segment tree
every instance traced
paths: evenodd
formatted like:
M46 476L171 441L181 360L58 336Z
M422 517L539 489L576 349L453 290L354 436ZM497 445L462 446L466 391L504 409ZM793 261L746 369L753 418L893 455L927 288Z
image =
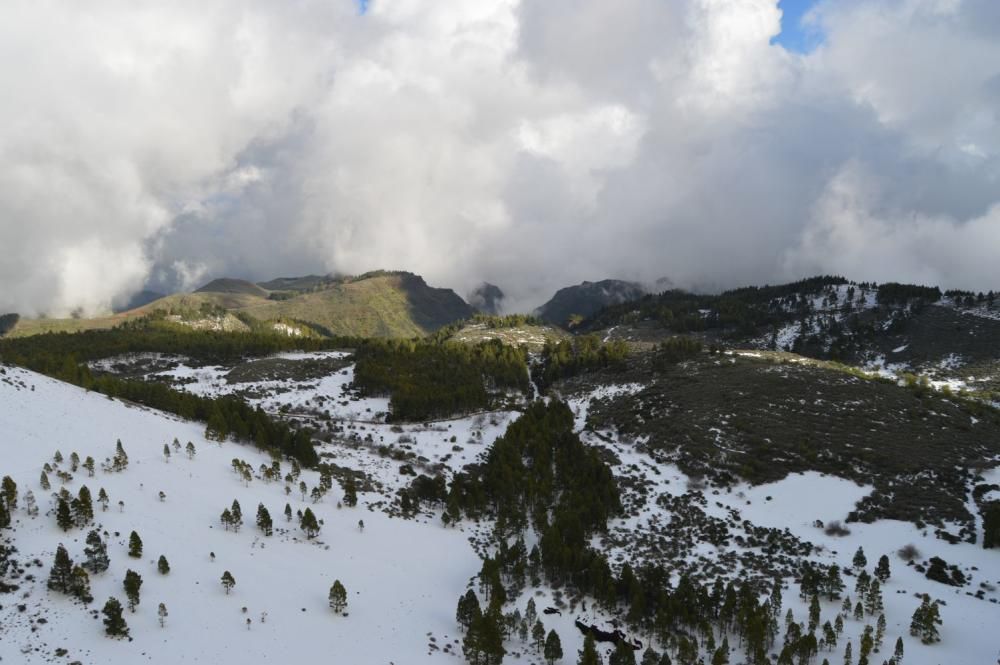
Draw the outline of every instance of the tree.
M853 661L852 650L852 644L850 640L849 640L846 645L843 658L843 665L851 665Z
M273 532L273 522L268 510L261 502L258 507L256 523L258 527L265 536L271 536Z
M478 620L482 613L478 598L473 590L469 589L459 600L456 612L456 619L463 630L468 631L474 623Z
M32 491L28 490L24 495L25 507L27 514L31 517L36 517L39 511L35 497Z
M344 484L344 493L343 502L345 506L352 507L356 506L358 500L356 482L353 477L349 477Z
M143 549L143 544L138 534L134 531L132 531L129 538L129 543L128 556L132 558L141 558Z
M915 637L919 638L923 644L932 644L939 641L940 637L937 628L942 622L940 616L937 602L931 602L929 596L925 595L920 606L915 611L912 618L910 628L910 634Z
M240 505L237 500L234 499L230 510L231 518L231 525L237 533L243 522L242 517L242 511Z
M103 487L100 487L98 495L98 501L102 506L102 512L107 511L109 500L108 495Z
M123 609L120 602L114 597L108 599L102 611L104 618L105 631L108 636L113 637L127 637L130 632L123 616Z
M644 652L641 661L641 665L658 665L661 657L651 646L648 646ZM726 662L722 663L716 663L714 656L712 665L726 665L728 662L728 656Z
M190 440L186 445L185 449L189 459L194 459L196 454L196 450L194 445Z
M160 627L164 627L166 618L168 616L168 612L165 604L161 602L159 604L157 613Z
M170 567L168 561L164 555L160 555L157 565L158 571L161 575L167 575L170 571Z
M95 461L93 457L87 456L82 466L86 469L88 473L88 477L93 477L95 472Z
M609 661L609 665L636 665L635 657L635 653L633 649L628 643L623 640L619 640L616 644ZM691 662L694 662L692 658Z
M169 463L171 455L171 453L170 448L168 444L164 444L163 449L163 455L165 459L165 462Z
M126 573L123 585L126 595L130 611L134 612L140 601L140 591L143 581L140 575L129 568Z
M81 566L77 565L72 570L71 575L69 593L74 596L80 599L83 603L88 604L93 601L93 597L91 593L89 577L86 571Z
M112 463L112 468L117 472L124 471L128 465L128 456L123 447L121 440L119 439L116 443L116 451Z
M864 569L867 565L867 560L864 553L863 548L859 546L852 560L852 564L855 569Z
M545 641L543 653L545 660L551 665L556 661L562 659L563 653L560 639L555 630L550 630Z
M86 569L95 574L101 573L105 571L109 568L110 563L106 545L97 530L91 530L86 537L86 545L84 549L84 553L86 560L82 565Z
M6 505L3 501L0 501L0 529L9 527L11 523L11 516L9 511Z
M63 593L70 593L71 587L71 577L73 569L73 563L65 547L61 544L59 544L55 553L53 567L51 568L47 584L49 589Z
M988 504L983 512L983 521L984 535L983 544L984 548L988 549L1000 547L1000 502L995 501Z
M292 516L292 510L290 506L287 502L284 510L284 514L286 518L286 522L291 520Z
M40 486L42 490L47 491L51 490L51 485L46 472L42 470L40 477Z
M894 658L897 664L901 664L903 660L904 652L904 644L901 636L897 638L894 650Z
M320 528L317 520L311 509L307 507L304 512L300 521L300 528L305 532L308 539L311 539L318 535Z
M531 631L532 643L536 651L541 652L543 647L546 636L546 633L543 625L540 619L536 619Z
M878 580L883 586L890 576L890 566L888 556L883 554L880 558L875 569L874 575Z
M221 577L221 583L225 590L226 595L229 595L230 591L236 584L235 578L232 575L227 569Z
M882 648L883 643L887 626L886 618L884 613L881 613L877 621L874 642L874 651L877 652Z
M343 614L347 604L347 593L345 588L339 580L335 580L329 591L329 605L335 614Z
M74 523L73 516L68 502L64 499L60 497L58 501L56 515L57 525L64 531L68 531L73 527Z
M839 566L834 563L828 570L823 582L823 591L827 598L831 601L839 599L844 589L844 584L841 575Z
M80 458L77 452L72 452L70 457L71 471L75 473L79 467L80 463Z
M600 655L597 650L593 636L588 633L585 637L582 649L578 654L578 658L577 665L602 665L602 660Z
M9 476L4 476L0 484L0 496L5 504L8 511L13 511L17 508L18 494L17 486L14 480Z
M859 664L863 661L866 662L874 647L875 643L872 626L866 624L859 642Z
M89 523L93 520L93 514L92 497L89 488L84 484L79 490L77 499L72 504L74 521L77 526L82 527Z

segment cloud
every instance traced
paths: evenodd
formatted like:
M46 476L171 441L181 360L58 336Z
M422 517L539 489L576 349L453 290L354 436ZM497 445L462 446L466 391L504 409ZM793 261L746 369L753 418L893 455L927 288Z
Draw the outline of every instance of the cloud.
M807 55L770 43L781 30L777 0L572 0L479 0L452 4L389 0L289 3L223 0L208 11L199 3L12 2L0 6L0 79L9 100L0 110L0 310L61 313L80 307L93 312L142 287L187 288L221 274L258 279L311 272L406 268L464 293L484 280L501 285L513 305L528 308L568 283L611 276L707 288L794 278L822 270L864 279L909 279L982 289L1000 287L981 250L996 225L1000 168L1000 13L992 0L849 0L817 3L809 18L825 40Z

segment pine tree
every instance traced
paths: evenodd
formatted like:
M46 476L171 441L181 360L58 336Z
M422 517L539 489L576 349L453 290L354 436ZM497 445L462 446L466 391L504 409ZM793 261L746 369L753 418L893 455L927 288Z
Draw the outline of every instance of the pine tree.
M196 451L195 447L193 443L189 441L186 445L185 449L189 459L194 459L195 455L196 455Z
M901 636L897 638L894 650L894 658L897 664L901 665L903 661L904 651L904 644Z
M63 593L70 593L71 587L71 579L73 568L73 562L69 556L65 547L61 544L59 544L55 553L53 567L51 568L47 584L49 589Z
M234 499L230 510L231 516L231 525L236 533L243 524L241 507L237 500Z
M888 556L883 554L879 559L874 574L883 586L890 576L890 566Z
M809 632L813 631L819 624L821 610L818 594L813 594L810 602L809 613Z
M86 561L82 564L84 568L95 574L101 573L105 571L109 568L110 563L106 545L97 530L91 530L88 534L86 540L86 546L84 550Z
M57 506L56 517L57 525L64 531L69 531L73 526L74 522L69 503L64 498L59 498Z
M311 509L307 507L304 512L300 522L300 528L306 533L307 539L311 539L318 535L320 528L317 520Z
M529 598L527 603L524 617L527 622L532 626L537 618L537 608L535 602L533 598Z
M129 568L126 573L123 585L126 595L130 611L134 613L136 608L139 604L140 600L140 591L143 581L140 575Z
M134 531L132 531L129 538L129 543L128 556L132 558L141 558L143 549L143 544L138 534Z
M616 644L609 661L609 665L636 665L634 649L623 640L619 640Z
M286 522L290 521L292 517L292 510L290 506L287 502L284 510L284 514L286 518Z
M56 464L61 464L64 460L63 456L59 450L56 450L54 454L53 459Z
M167 575L170 571L170 567L168 561L164 555L160 555L157 565L158 572L162 575Z
M940 639L937 626L942 623L939 613L938 604L930 602L929 596L925 595L920 606L915 611L911 621L910 634L915 637L919 637L924 644L931 644L939 641Z
M595 640L589 632L585 637L582 649L578 654L578 658L577 665L602 665L602 660L597 650Z
M345 506L351 507L355 507L358 503L356 482L353 477L349 477L344 484L344 493L343 502Z
M221 582L225 590L226 595L229 595L230 591L236 584L235 580L231 573L227 569L221 577Z
M24 495L25 507L27 514L31 517L36 517L39 511L35 497L32 491L28 490Z
M102 512L106 512L108 507L109 499L108 495L103 487L100 487L98 495L98 501L102 506Z
M562 659L563 653L560 639L558 635L554 630L550 630L545 641L543 653L545 660L551 665L556 661Z
M78 470L80 463L80 458L77 452L72 452L70 458L71 470L74 474Z
M165 459L165 462L169 463L171 455L171 453L170 448L168 444L164 444L163 449L163 455Z
M78 598L87 605L94 600L91 593L89 576L82 566L77 565L73 567L71 574L69 593Z
M544 627L541 621L536 619L536 621L532 628L532 644L537 652L541 653L546 635Z
M40 477L40 486L43 491L48 491L52 488L46 472L42 470Z
M258 527L265 536L271 536L273 532L273 523L269 513L265 506L261 503L258 507L256 523Z
M469 589L464 595L460 597L456 611L456 619L463 630L468 631L474 623L478 620L482 613L478 598L472 589Z
M841 575L839 566L835 564L829 568L825 577L823 585L824 593L829 600L832 601L839 599L844 589L844 584Z
M843 660L843 665L852 665L853 660L852 651L852 644L850 640L846 643Z
M339 580L335 580L329 591L328 599L330 608L337 614L343 614L347 604L347 593L345 588Z
M102 611L104 618L105 631L108 636L115 637L127 637L129 634L129 630L123 616L123 609L119 601L113 597L108 599Z
M823 640L828 650L832 650L836 647L837 641L837 633L833 625L828 621L826 621L823 626Z
M882 647L887 626L886 618L884 613L881 613L877 621L874 642L874 650L876 653L880 651Z
M640 661L640 665L658 665L661 657L651 646L647 646ZM712 665L727 665L724 663L716 663L713 655L713 660ZM717 650L717 654L722 647L720 646L719 650Z
M9 511L6 505L3 501L0 501L0 529L9 527L11 523L11 516Z
M74 521L77 526L82 527L93 521L94 517L91 494L89 488L84 484L79 490L77 499L73 503L73 513Z
M864 569L867 565L867 560L864 553L863 548L859 546L852 560L852 564L854 568L860 570Z
M165 604L161 602L158 607L158 617L160 628L164 627L166 618L168 616L168 612Z
M874 639L873 630L870 625L866 625L859 642L859 664L863 661L867 661L868 657L871 653L874 647Z
M0 496L5 504L8 511L12 512L17 508L18 496L17 486L14 480L9 476L4 476L0 484Z
M88 477L93 477L95 472L95 461L93 457L87 456L83 463L83 467L85 468L88 473Z
M873 580L870 585L866 598L866 614L873 615L880 613L884 608L880 585L877 580Z
M124 471L128 465L128 456L123 447L121 440L119 439L116 443L116 451L112 463L112 468L117 472Z
M853 615L856 620L863 620L864 616L864 609L860 600L855 604Z

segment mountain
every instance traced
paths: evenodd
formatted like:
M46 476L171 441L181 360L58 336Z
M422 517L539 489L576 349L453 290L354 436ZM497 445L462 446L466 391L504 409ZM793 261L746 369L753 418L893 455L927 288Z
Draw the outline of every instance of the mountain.
M411 337L429 334L444 326L471 317L476 311L450 289L430 287L421 277L408 272L376 271L355 277L333 278L283 278L263 284L283 287L271 291L249 281L226 278L213 280L193 293L171 295L114 316L89 319L47 319L21 320L12 333L17 336L53 331L73 331L112 327L134 318L155 314L168 316L174 321L202 329L240 331L264 326L292 334L312 333L371 337Z
M536 310L536 316L547 322L564 326L580 318L585 319L605 307L630 301L641 297L646 291L640 284L619 280L608 279L596 282L585 281L578 285L563 288L556 292L552 298Z
M328 275L309 275L302 277L287 277L277 278L264 282L258 282L256 285L268 291L296 291L298 292L312 290L323 287L337 280L335 277Z
M505 295L501 289L495 285L484 282L474 289L468 297L468 301L471 306L483 314L494 315L498 315L502 313Z
M195 293L219 293L247 295L266 298L268 294L268 291L253 283L245 280L226 278L219 278L212 281L195 290Z
M113 313L117 314L131 310L145 305L161 298L165 297L165 294L148 290L142 290L132 295L124 304L112 308Z

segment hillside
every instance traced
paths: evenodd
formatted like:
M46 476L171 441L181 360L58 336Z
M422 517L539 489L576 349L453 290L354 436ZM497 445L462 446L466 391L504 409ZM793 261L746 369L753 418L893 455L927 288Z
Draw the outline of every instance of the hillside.
M278 325L304 332L304 327L321 334L375 337L411 337L429 334L444 326L471 316L475 311L450 289L431 287L419 276L404 272L376 272L357 277L320 282L307 278L278 280L286 288L313 285L306 291L286 290L268 291L255 284L240 280L224 279L214 280L194 293L167 296L133 310L112 316L87 319L21 319L10 334L15 336L109 328L131 319L157 313L174 317L179 322L202 328L237 331L259 324Z
M565 326L578 319L585 319L606 307L634 300L642 296L646 291L640 284L612 279L607 279L596 282L585 281L578 285L563 288L557 291L550 300L536 309L535 314L541 319L549 323Z

